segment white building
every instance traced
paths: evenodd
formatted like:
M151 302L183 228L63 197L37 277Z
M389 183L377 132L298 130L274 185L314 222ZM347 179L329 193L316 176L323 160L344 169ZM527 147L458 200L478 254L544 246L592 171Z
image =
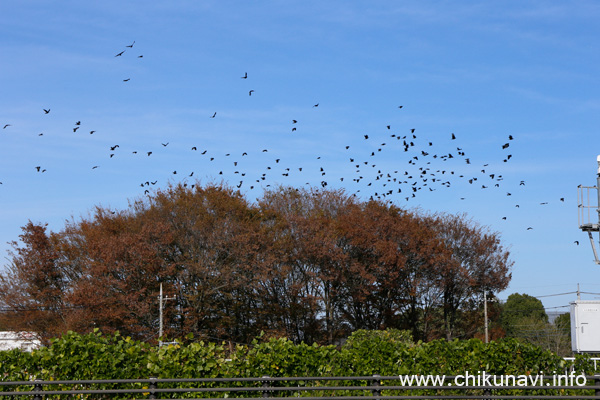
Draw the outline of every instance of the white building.
M570 303L571 309L571 340L573 352L580 353L596 353L600 352L600 301L596 300L578 300Z
M30 332L22 332L0 331L0 351L16 349L16 348L20 349L24 351L31 351L40 347L41 346L41 342L34 333Z

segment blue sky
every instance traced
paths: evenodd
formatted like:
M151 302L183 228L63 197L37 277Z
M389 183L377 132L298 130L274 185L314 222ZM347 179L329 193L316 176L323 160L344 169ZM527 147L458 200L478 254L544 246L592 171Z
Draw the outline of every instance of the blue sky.
M514 261L512 285L499 298L518 292L537 296L574 291L600 292L600 267L595 265L588 238L577 227L577 185L595 185L600 142L599 127L600 3L589 1L254 1L86 2L76 1L1 1L0 5L0 250L3 266L8 264L6 243L16 239L26 221L47 222L52 231L62 230L66 219L85 217L96 204L121 210L147 190L163 187L169 182L222 181L238 186L252 201L269 185L320 186L324 180L330 188L342 188L363 198L393 190L386 198L405 208L466 214L476 222L499 232ZM541 298L547 307L561 307L576 297L572 295ZM404 151L402 136L415 145ZM417 176L426 169L427 187ZM412 182L423 188L412 197Z

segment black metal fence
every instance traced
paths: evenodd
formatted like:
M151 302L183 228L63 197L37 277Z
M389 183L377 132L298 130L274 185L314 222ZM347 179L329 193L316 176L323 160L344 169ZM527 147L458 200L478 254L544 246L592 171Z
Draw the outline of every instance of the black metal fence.
M48 399L164 399L186 398L219 399L228 398L245 399L268 398L272 400L301 397L305 400L324 400L333 398L341 400L362 399L477 399L485 400L498 399L600 399L600 375L587 376L579 375L578 380L568 379L567 375L566 385L556 385L556 377L552 376L544 377L540 376L533 385L512 385L489 384L492 380L483 380L484 385L479 385L476 379L470 380L460 376L445 376L435 385L406 384L406 380L398 376L384 376L375 375L358 377L286 377L230 378L164 379L153 378L143 379L83 380L0 382L0 398L37 400Z

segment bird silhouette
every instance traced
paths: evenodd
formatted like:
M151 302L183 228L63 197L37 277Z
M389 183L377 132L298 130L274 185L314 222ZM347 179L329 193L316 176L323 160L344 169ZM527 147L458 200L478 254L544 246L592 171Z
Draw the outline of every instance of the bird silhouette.
M128 48L132 48L135 43L135 41L132 41L134 42L130 45L125 46Z
M118 57L123 55L125 51L126 50L122 51L119 53L114 56L117 57Z
M214 114L209 118L215 118L217 113L215 111Z
M254 91L255 90L250 90L249 92L249 96L251 96Z
M242 78L241 76L241 79L247 79L248 75L246 71L245 74Z
M50 110L51 109L43 109L43 110L45 114L49 114Z

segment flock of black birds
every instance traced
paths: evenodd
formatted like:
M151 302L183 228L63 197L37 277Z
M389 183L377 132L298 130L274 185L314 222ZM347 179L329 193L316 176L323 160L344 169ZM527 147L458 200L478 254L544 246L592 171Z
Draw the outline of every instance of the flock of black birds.
M363 146L347 145L338 150L347 154L347 164L341 168L348 173L341 176L337 173L328 175L327 162L319 156L315 157L322 164L297 165L285 162L284 156L270 153L268 148L249 149L236 156L231 153L220 154L194 144L188 149L203 159L209 165L202 172L210 171L219 176L230 175L224 168L217 172L209 164L219 160L226 160L232 168L236 187L241 190L255 190L285 183L285 179L291 176L297 177L307 173L312 176L318 176L318 183L307 181L306 185L325 188L342 186L355 196L389 202L400 200L410 202L421 193L447 189L461 182L482 189L497 189L503 186L505 177L492 169L496 163L508 163L512 158L509 149L515 138L508 134L506 141L497 145L502 153L501 159L475 163L476 158L461 147L459 137L454 133L449 133L447 139L441 145L430 138L423 137L414 127L403 132L392 133L392 125L382 126L382 132L362 134ZM260 157L268 164L262 173L256 171L256 161L247 165L249 169L243 169L244 159L251 156ZM132 155L150 157L156 154L157 149L128 149ZM138 184L145 194L150 195L150 188L160 181L154 177ZM194 170L183 173L173 170L171 176L183 176L183 186L188 186L188 179L194 177ZM121 145L115 144L109 147L108 158L111 159L119 155ZM291 134L295 135L300 125L299 118L290 118ZM135 46L134 41L113 57L122 57ZM72 133L77 133L83 126L81 121L75 121ZM45 173L47 169L38 164L34 169L37 173ZM170 142L161 142L159 149L168 147ZM250 80L249 74L245 71L241 79ZM90 165L91 170L98 170L102 165ZM45 115L50 114L52 108L42 109ZM391 157L381 159L383 153L391 153ZM252 88L248 93L250 97L257 92ZM216 111L207 118L217 119ZM13 126L9 123L5 123L3 130ZM525 181L520 181L518 187L525 187ZM317 109L320 103L313 103L312 108ZM86 130L92 136L97 130ZM512 196L512 192L506 191L503 195ZM129 82L132 78L125 78L122 82ZM548 201L539 203L546 206ZM401 104L397 109L404 109ZM189 183L193 188L196 183Z

